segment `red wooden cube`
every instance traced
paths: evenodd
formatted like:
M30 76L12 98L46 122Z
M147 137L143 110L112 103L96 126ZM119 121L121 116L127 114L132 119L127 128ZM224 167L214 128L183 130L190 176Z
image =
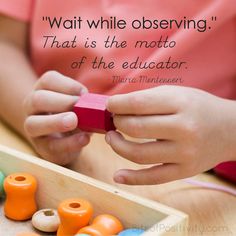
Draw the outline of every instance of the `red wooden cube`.
M74 106L73 110L76 114L78 118L78 128L84 131L102 133L104 133L110 130L115 130L115 125L114 127L113 121L112 114L107 110L105 105L107 100L109 96L102 95L96 94L88 93L81 95L81 96L78 101Z

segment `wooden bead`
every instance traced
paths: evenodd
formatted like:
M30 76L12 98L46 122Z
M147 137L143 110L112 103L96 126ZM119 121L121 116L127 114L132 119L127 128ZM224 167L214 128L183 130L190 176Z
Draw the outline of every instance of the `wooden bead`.
M32 225L38 230L44 232L56 232L59 226L60 222L60 220L57 211L53 209L43 209L38 211L33 215L32 220Z
M87 200L74 198L76 199L68 199L60 203L60 204L58 208L58 212L60 219L61 223L60 224L57 232L57 236L74 236L78 231L80 229L88 224L91 218L93 213L93 209L92 206Z
M131 228L129 229L127 229L119 233L118 236L141 236L145 231L143 229Z
M0 172L0 198L4 196L4 189L3 185L5 177L5 176L1 170Z
M114 235L115 235L122 231L123 229L122 223L115 217L111 215L105 214L104 215L100 215L95 218L90 226L85 227L78 231L78 233L83 234L81 233L86 234L94 236Z
M36 180L32 175L25 173L15 173L6 177L4 181L4 188L6 195L6 200L4 206L4 212L7 217L14 220L25 220L30 219L37 209L35 198L35 193L37 188L37 184Z

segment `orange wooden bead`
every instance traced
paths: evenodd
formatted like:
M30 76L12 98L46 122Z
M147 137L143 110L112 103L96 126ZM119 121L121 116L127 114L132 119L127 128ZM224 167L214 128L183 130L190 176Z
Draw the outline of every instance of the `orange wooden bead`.
M60 224L57 232L57 236L74 236L77 232L80 229L88 224L91 218L93 213L93 209L92 206L87 200L74 198L76 199L68 199L60 203L59 207L58 208L58 213L60 218L61 224Z
M111 215L105 214L101 215L100 215L95 218L90 226L85 227L78 231L78 233L83 234L81 233L86 234L93 236L106 236L115 235L122 231L123 229L122 223L115 217Z
M35 193L37 188L37 184L36 180L32 175L25 173L16 173L9 175L4 181L4 189L6 193L6 200L4 206L4 211L6 216L11 219L16 220L25 220L30 219L37 209L35 198Z

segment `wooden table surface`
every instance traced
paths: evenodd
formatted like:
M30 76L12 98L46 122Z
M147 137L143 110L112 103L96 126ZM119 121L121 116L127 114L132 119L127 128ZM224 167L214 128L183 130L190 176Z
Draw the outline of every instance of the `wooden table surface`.
M114 171L122 167L131 167L138 168L138 166L130 162L123 159L114 153L109 146L105 143L103 135L93 135L91 143L85 148L76 162L70 167L73 169L84 174L114 185L118 187L162 203L182 211L188 214L190 220L188 229L189 235L217 235L221 236L228 235L236 235L236 198L230 195L225 193L189 185L180 180L171 183L154 186L143 186L139 187L135 186L124 186L115 184L112 179L112 175ZM27 143L0 121L0 144L2 144L26 153L35 154L31 147ZM205 173L194 177L196 179L215 183L236 188L236 186L230 184L210 174Z

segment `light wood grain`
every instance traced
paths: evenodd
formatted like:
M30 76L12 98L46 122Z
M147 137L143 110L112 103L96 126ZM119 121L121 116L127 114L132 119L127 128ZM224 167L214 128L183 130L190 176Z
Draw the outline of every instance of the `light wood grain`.
M187 213L190 217L190 224L188 228L189 235L218 235L222 236L226 235L236 235L236 198L225 193L199 188L200 187L191 186L181 181L176 181L171 183L155 186L132 187L119 185L118 187L148 198L175 208ZM116 185L113 181L112 178L114 171L120 168L129 166L130 167L138 168L139 167L127 161L126 161L114 154L104 141L104 136L100 135L93 135L91 144L86 148L78 159L71 167L73 169L82 173L111 184ZM13 132L8 129L4 125L0 124L0 143L28 153L32 153L32 149L21 139ZM210 174L200 174L194 178L221 184L235 188L236 187ZM179 231L184 231L185 230L180 228Z

